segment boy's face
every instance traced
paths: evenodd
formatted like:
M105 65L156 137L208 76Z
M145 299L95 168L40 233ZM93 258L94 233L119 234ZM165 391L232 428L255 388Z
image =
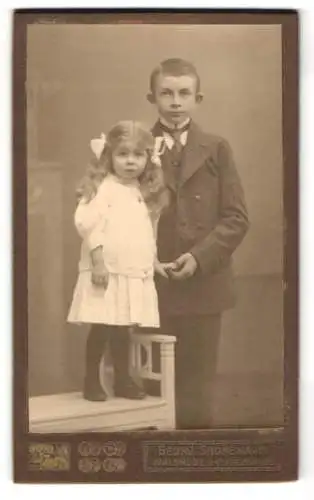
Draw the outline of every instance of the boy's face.
M155 84L154 93L149 95L148 98L150 102L156 104L159 115L165 119L170 124L178 126L191 116L191 114L197 103L199 103L202 99L202 95L196 92L196 80L194 76L190 75L175 76L160 74L155 78Z

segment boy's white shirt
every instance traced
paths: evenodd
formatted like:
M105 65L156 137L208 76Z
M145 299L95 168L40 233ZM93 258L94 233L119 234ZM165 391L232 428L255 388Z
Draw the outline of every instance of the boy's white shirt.
M165 139L166 144L169 150L171 150L174 144L174 140L172 136L166 132L164 131L163 130L163 135ZM180 137L180 141L183 146L185 146L187 141L188 133L186 129L181 135ZM160 120L166 127L170 128L174 128L172 125L167 122L161 117L160 116ZM182 128L190 121L189 117L187 120L182 123L180 128Z

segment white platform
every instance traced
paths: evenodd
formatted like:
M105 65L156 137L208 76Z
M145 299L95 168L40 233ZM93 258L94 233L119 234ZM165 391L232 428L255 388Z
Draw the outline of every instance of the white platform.
M76 432L93 432L154 427L166 429L165 413L168 403L161 398L148 396L142 401L119 398L113 398L103 402L90 402L84 399L80 392L53 395L30 398L29 403L29 431L33 433Z
M29 431L33 433L52 433L93 432L155 428L167 430L175 429L174 378L174 348L175 338L167 336L134 334L130 356L131 364L131 371L139 377L159 381L161 385L161 397L146 396L144 400L134 400L111 397L106 402L92 402L85 400L80 392L76 392L34 397L29 399ZM160 344L161 366L161 372L157 374L152 371L152 345L155 341ZM142 349L146 350L146 362L142 363Z

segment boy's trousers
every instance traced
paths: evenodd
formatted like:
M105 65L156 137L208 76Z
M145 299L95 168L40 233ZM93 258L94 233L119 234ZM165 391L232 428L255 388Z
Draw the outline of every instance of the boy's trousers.
M176 429L206 429L213 426L213 392L218 361L218 356L221 327L221 314L213 314L211 315L181 315L163 318L161 322L161 333L176 336L177 340L175 347L175 382L176 404ZM153 350L153 365L158 371L160 360L160 353ZM155 393L153 386L148 383L148 392Z

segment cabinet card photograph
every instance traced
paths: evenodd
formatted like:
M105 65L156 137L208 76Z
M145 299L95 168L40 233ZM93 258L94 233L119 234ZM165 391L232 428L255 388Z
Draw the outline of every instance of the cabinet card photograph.
M297 242L298 113L297 12L291 11L255 13L185 12L56 12L23 10L14 13L13 157L15 250L14 307L14 363L15 475L18 482L179 482L291 480L297 478L297 381L298 377Z

